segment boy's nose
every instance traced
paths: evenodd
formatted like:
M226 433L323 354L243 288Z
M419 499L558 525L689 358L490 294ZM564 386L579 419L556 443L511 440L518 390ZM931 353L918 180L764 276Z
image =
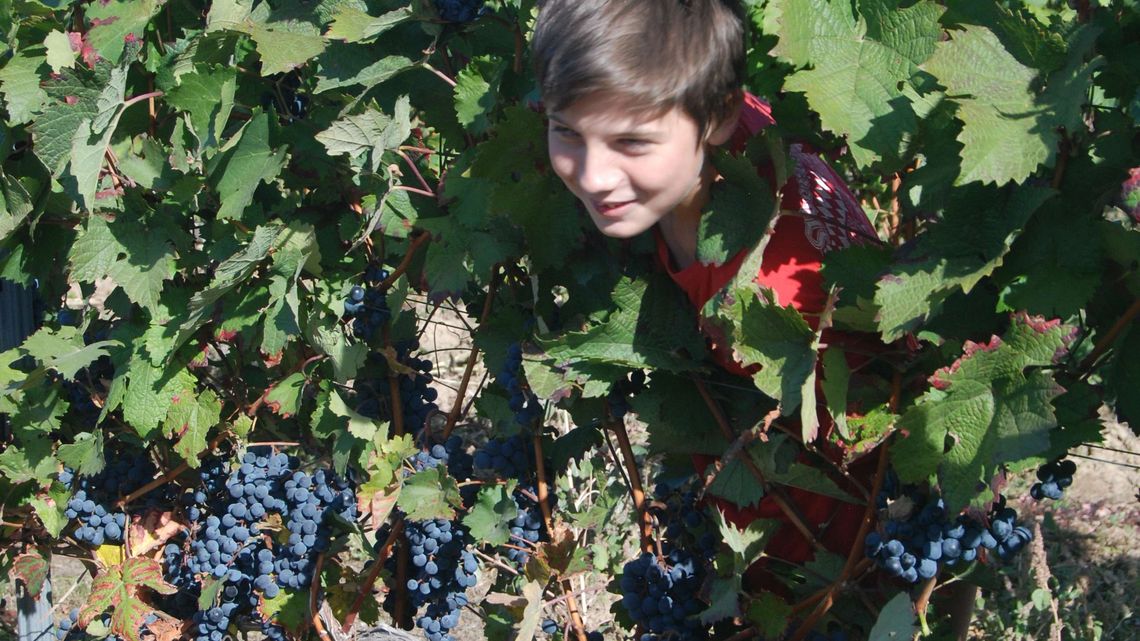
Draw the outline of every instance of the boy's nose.
M621 180L621 173L619 169L605 151L584 151L579 163L578 182L581 189L593 195L604 196L618 187Z

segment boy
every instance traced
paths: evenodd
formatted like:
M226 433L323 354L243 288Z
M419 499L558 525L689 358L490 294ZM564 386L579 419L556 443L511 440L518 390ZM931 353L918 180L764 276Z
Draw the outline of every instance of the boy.
M711 187L719 177L708 156L713 147L724 145L738 151L749 137L774 122L766 104L743 91L746 17L738 2L726 0L539 0L539 15L532 42L536 73L549 120L548 140L551 165L604 235L624 239L652 230L657 240L660 262L698 309L736 274L748 250L715 267L696 261L697 230ZM755 281L773 290L780 305L793 305L813 323L825 304L820 267L824 252L857 242L878 242L874 229L842 180L818 158L793 145L791 152L796 171L783 190L782 209ZM799 490L788 493L825 546L844 555L849 550L863 510ZM790 525L782 527L766 551L771 555L802 564L814 554L809 542ZM740 511L718 504L740 526L755 518L782 518L779 508L766 499L754 510ZM747 374L728 354L713 352L728 371Z

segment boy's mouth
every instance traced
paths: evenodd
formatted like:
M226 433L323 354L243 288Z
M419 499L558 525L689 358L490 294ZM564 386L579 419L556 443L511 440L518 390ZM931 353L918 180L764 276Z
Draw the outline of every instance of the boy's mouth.
M593 202L593 207L601 215L607 217L618 217L624 214L627 209L636 201L631 201L608 203Z

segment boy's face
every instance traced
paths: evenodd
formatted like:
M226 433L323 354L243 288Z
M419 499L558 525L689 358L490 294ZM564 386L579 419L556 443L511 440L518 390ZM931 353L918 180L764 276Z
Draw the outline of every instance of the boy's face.
M552 167L573 194L583 202L592 220L604 235L626 239L643 232L681 208L691 207L699 198L705 155L704 144L699 144L697 122L678 107L659 115L645 115L625 107L620 100L609 94L591 94L563 110L549 114L548 144Z

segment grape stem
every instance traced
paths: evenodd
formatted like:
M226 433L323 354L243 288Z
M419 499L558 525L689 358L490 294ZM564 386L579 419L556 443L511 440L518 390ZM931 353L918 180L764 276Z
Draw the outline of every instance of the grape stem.
M1137 298L1113 325L1104 336L1099 339L1091 352L1081 363L1079 367L1082 378L1089 375L1094 365L1111 346L1116 339L1140 313L1140 298Z
M323 625L317 605L317 596L320 589L321 582L320 577L322 568L325 558L324 552L321 552L317 558L314 573L314 578L311 585L308 599L311 619L311 621L318 636L323 641L330 641L328 634Z
M431 239L431 233L424 231L415 237L411 242L402 260L392 272L376 287L381 290L385 290L393 285L399 277L403 275L407 270L415 253L420 247Z
M548 496L548 488L543 460L542 439L541 430L535 429L533 433L537 479L538 502L548 534L552 537L554 533L552 516ZM576 599L568 579L562 579L559 583L566 598L566 602L577 641L587 641L584 625Z
M365 578L346 616L341 628L343 633L349 633L367 596L371 595L372 588L392 550L395 543L404 530L404 522L402 517L397 516L387 539L378 552L377 557Z
M454 402L449 412L443 432L443 440L449 439L463 409L466 394L478 357L479 349L473 343L468 357L463 376ZM500 279L500 264L495 264L492 268L491 280L480 317L480 326L485 325L489 318Z
M737 452L737 457L760 484L766 495L771 497L793 526L797 528L816 550L824 550L823 546L808 527L799 513L784 496L781 490L769 485L761 470L757 467L745 448L740 448ZM736 439L723 412L700 379L693 376L692 380L696 386L698 391L708 407L727 442L733 443Z
M843 569L837 578L827 590L821 601L799 627L789 641L802 641L811 631L819 620L827 613L834 601L835 594L842 588L849 578L855 575L860 563L858 559L863 550L863 544L875 516L875 503L872 499L867 504L859 530L853 542ZM872 497L877 496L882 487L889 458L889 443L880 446L879 458L871 494ZM864 557L861 561L865 563L870 560Z
M188 463L183 462L171 470L159 477L152 480L119 500L117 504L120 508L124 507L140 497L161 486L167 483L189 469ZM208 445L206 452L213 451L220 443L226 435L226 431L217 435Z
M631 496L639 517L641 545L643 551L652 553L654 549L652 519L647 508L645 494L628 434L623 422L619 420L612 420L611 428L615 433L627 473Z
M915 602L914 607L919 620L923 636L929 636L931 633L927 620L926 614L929 601L937 583L937 577L935 576L925 581L922 590Z

